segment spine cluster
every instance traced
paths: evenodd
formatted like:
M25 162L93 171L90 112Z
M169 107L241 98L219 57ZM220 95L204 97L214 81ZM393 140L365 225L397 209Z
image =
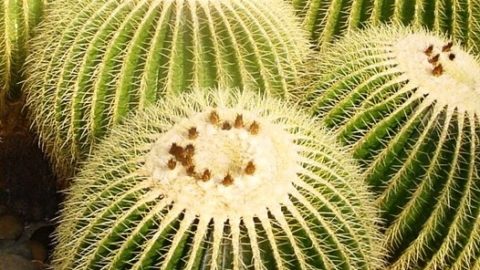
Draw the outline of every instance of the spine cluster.
M35 52L29 59L27 89L31 117L45 147L60 174L69 170L90 151L95 142L102 138L114 124L120 123L129 112L144 108L169 95L178 94L194 87L249 87L259 92L281 97L288 97L290 88L298 79L300 65L308 52L307 41L289 6L279 0L166 0L162 1L144 0L89 0L85 1L59 1L53 6L51 15L39 30L39 35L32 43Z
M248 91L195 91L191 93L165 99L113 128L109 137L98 146L97 150L74 181L61 216L62 221L56 233L57 245L54 260L55 269L248 269L377 269L381 264L381 242L378 237L376 211L368 191L357 173L357 168L345 150L341 147L298 107Z
M325 124L335 130L344 144L352 146L354 155L365 170L366 181L376 193L386 227L387 247L392 269L453 269L477 269L480 252L480 181L479 175L480 141L479 105L480 91L480 63L460 46L446 39L424 31L401 27L379 27L349 34L318 61L321 74L305 97L314 114L321 115Z

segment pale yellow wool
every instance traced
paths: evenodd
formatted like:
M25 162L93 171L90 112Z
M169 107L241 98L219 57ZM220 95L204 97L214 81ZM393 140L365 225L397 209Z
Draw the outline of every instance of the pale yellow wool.
M448 44L448 40L425 33L415 33L409 35L402 39L392 46L393 50L399 70L404 73L404 77L409 79L412 86L418 88L417 95L423 95L428 94L427 99L438 102L439 107L448 106L452 108L456 108L461 112L466 112L480 114L480 65L473 56L455 44L448 50L442 52L442 48ZM443 71L441 76L435 76L432 72L435 65L427 60L439 55L437 63L442 66ZM432 52L427 55L424 51L433 45Z
M215 125L209 122L210 110L197 114L177 124L159 138L146 159L145 170L151 177L154 186L163 192L180 206L191 211L195 214L215 218L227 218L258 215L260 210L276 208L288 201L288 194L293 191L291 180L296 178L298 155L290 134L280 128L247 111L223 108L211 109L220 115L220 125ZM187 175L186 168L178 164L172 171L168 167L168 163L171 158L169 151L173 143L185 148L189 143L195 147L195 154L193 158L193 164L197 172L202 173L208 170L211 174L209 181L199 181L192 176ZM233 127L227 130L221 127L223 122L233 123L238 115L242 115L245 126L241 128ZM254 121L259 124L259 134L252 134L247 130ZM188 139L188 130L194 126L198 132L198 137L194 139ZM254 163L255 173L247 174L245 170L249 162ZM233 182L229 185L221 184L226 175L231 175Z

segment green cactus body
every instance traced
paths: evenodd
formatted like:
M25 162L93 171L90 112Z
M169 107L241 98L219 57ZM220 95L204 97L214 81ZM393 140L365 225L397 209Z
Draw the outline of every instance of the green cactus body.
M195 91L191 93L167 97L112 129L110 134L94 151L74 180L60 218L61 223L56 233L58 243L54 256L54 269L377 269L381 263L381 243L376 226L376 208L347 150L336 144L334 136L326 134L306 113L293 105L248 91Z
M327 48L319 62L319 76L317 81L311 84L306 99L313 112L322 116L326 125L336 130L339 139L345 144L353 147L354 155L365 169L366 180L378 196L378 204L383 212L382 218L386 221L387 247L390 251L392 269L473 269L480 256L480 181L479 172L480 142L479 138L480 88L480 66L477 60L456 43L422 30L396 26L373 28L349 34L335 45Z
M311 38L320 45L332 40L348 30L356 29L369 24L378 25L383 22L392 21L396 23L401 23L418 27L422 26L440 33L445 33L464 45L480 52L480 1L454 0L439 0L435 1L423 0L398 1L392 0L331 0L327 1L317 0L288 0L295 8L299 16L304 17L303 27L311 34Z
M7 98L18 98L20 94L20 86L17 84L22 80L21 69L24 63L27 54L26 43L32 33L32 29L38 24L42 16L45 3L45 0L2 0L0 11L0 112L3 113L5 109L5 103Z
M308 42L288 5L278 0L114 0L67 1L61 0L55 2L52 10L53 16L43 24L38 37L32 43L34 52L29 59L27 87L29 104L32 118L47 152L54 156L54 162L60 171L89 151L94 142L103 137L111 126L120 122L129 111L141 109L169 94L177 94L191 87L249 87L272 95L285 97L289 95L288 88L298 79L298 66L309 51Z

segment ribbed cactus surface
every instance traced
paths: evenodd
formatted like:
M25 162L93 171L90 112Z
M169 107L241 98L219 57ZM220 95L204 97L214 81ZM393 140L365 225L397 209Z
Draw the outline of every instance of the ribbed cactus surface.
M46 0L1 0L0 15L0 113L4 112L5 108L5 102L8 97L15 98L19 96L21 87L17 84L23 79L21 69L24 63L27 52L26 44L29 38L32 33L32 29L39 23L42 16Z
M58 243L54 256L54 269L376 269L380 264L381 244L376 227L376 209L351 157L344 148L335 143L335 138L329 135L296 106L248 91L196 91L192 93L169 97L113 128L109 136L98 147L74 180L60 218L61 222L56 233Z
M303 27L311 34L311 38L321 45L341 36L345 31L360 28L369 24L377 25L383 22L392 21L396 23L410 24L417 27L422 26L435 31L446 34L465 45L480 53L480 1L476 0L471 1L465 0L362 0L355 1L350 0L288 0L295 8L299 16L304 17Z
M143 108L167 95L180 93L191 87L247 87L276 96L289 96L288 88L297 80L299 66L308 51L308 44L289 6L281 0L91 0L85 1L57 0L52 6L52 14L41 27L39 35L32 44L34 52L29 59L27 86L29 104L32 118L46 150L52 155L57 168L68 170L70 164L89 151L93 143L105 135L111 126L120 122L128 112Z
M318 61L319 75L307 95L308 104L314 113L323 117L324 124L335 130L343 143L352 146L354 154L365 170L366 181L376 193L386 224L387 247L390 251L391 269L451 269L478 269L480 254L480 178L479 173L480 135L480 65L478 60L468 53L455 42L422 30L393 26L368 29L350 34L333 46L329 47Z

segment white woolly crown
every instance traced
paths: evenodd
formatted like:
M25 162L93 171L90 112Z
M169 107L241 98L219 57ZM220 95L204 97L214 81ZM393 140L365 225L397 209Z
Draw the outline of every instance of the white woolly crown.
M146 172L154 182L154 186L160 190L177 203L197 214L220 218L251 216L258 214L259 209L271 208L288 199L288 193L292 191L292 181L296 176L298 155L291 136L279 126L271 123L260 117L241 109L213 108L193 115L177 124L159 138L146 159Z
M412 87L418 87L418 95L428 95L428 99L432 101L436 101L440 107L447 106L452 108L456 108L461 112L466 111L480 115L480 69L480 65L474 57L459 46L452 42L430 34L421 33L413 33L399 40L393 47L393 52L396 56L396 61L401 69L404 73L405 78L409 79Z

